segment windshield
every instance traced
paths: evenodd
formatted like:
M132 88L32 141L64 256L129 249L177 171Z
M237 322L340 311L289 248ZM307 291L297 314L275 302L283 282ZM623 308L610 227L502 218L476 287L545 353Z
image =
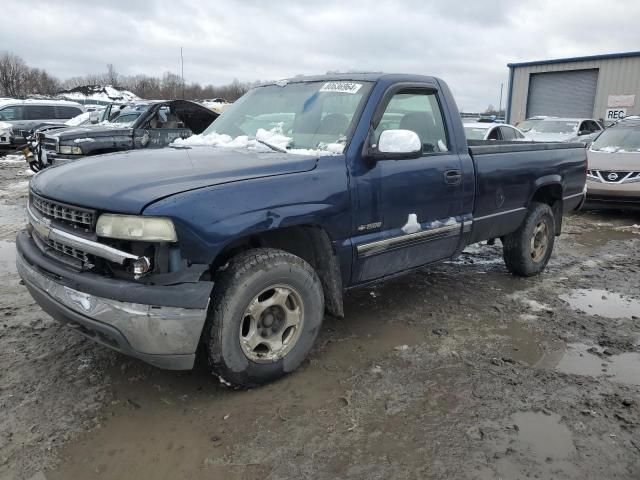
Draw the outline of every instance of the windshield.
M292 153L307 153L319 151L334 153L342 152L356 114L371 88L370 82L332 81L320 82L285 83L255 88L238 100L200 135L194 136L175 143L190 145L207 145L282 150Z
M523 132L527 132L531 130L535 125L541 122L541 120L526 120L522 122L518 124L517 123L517 128L521 130Z
M65 125L72 126L79 126L89 122L90 118L91 112L85 112L70 119L65 122Z
M465 135L468 140L483 140L487 130L486 128L475 127L469 126L464 126Z
M611 152L636 152L640 151L640 129L636 128L615 127L607 129L601 133L593 143L591 147L591 151Z
M108 122L102 122L109 124L116 125L119 127L127 127L132 126L136 119L140 116L142 112L136 112L138 111L133 112L129 111L130 112L124 112L119 115L115 118Z
M565 134L576 133L578 126L578 122L574 121L552 120L543 120L545 121L540 121L532 127L530 131L534 132L543 133L556 133Z

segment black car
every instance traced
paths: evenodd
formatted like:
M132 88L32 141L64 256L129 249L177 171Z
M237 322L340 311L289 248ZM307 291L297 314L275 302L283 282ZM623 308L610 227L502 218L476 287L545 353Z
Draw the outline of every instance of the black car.
M76 160L87 156L141 148L163 148L178 138L185 138L202 132L220 115L215 112L195 102L183 100L172 100L170 101L156 101L134 104L111 109L106 115L106 119L99 124L50 130L39 135L37 139L41 148L40 161L43 167L53 164Z

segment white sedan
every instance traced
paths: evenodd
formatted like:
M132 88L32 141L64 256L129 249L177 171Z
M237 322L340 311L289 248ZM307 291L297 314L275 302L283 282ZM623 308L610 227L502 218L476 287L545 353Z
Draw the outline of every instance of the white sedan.
M471 123L464 123L464 129L467 140L481 140L522 141L526 140L525 135L517 128L507 124L475 122Z

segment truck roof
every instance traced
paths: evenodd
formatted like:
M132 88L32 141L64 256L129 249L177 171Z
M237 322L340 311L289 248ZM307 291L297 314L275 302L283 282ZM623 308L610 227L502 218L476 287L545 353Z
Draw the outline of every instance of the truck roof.
M355 72L351 73L345 73L305 76L298 76L278 81L267 82L263 85L273 85L284 81L288 83L316 82L323 81L362 81L375 82L381 80L386 80L394 82L433 82L437 77L414 74L398 74L378 72Z

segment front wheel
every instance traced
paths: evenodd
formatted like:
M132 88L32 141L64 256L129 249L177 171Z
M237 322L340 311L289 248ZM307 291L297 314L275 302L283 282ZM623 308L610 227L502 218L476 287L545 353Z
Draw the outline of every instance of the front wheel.
M262 248L241 253L232 259L216 281L204 337L212 372L220 377L221 381L236 387L249 388L270 382L296 369L308 354L318 333L324 314L324 300L322 286L316 273L310 265L301 258L282 250Z
M552 253L555 239L555 221L553 211L549 205L537 202L532 204L521 226L514 232L503 237L503 256L507 268L512 274L520 276L533 276L542 272L548 263Z

